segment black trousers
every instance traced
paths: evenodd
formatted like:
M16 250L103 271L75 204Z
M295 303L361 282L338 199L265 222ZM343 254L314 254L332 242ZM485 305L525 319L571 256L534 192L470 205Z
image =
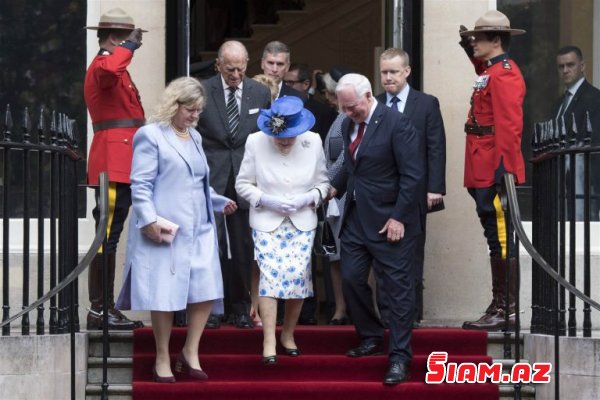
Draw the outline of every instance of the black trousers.
M388 243L383 234L381 241L373 242L368 239L360 223L360 216L353 205L349 205L351 208L346 219L341 238L341 261L342 287L349 313L354 322L358 334L363 341L383 341L384 327L376 312L372 297L372 291L367 282L370 269L372 264L381 295L389 306L389 324L390 332L389 357L391 361L409 362L413 358L410 346L415 306L414 279L413 270L414 256L417 240L417 236L409 236L396 243Z
M130 184L118 182L109 182L108 205L109 210L107 232L107 243L104 251L108 254L116 253L117 246L124 226L124 223L128 215L131 204L132 205ZM93 218L97 227L99 221L100 213L98 202L99 198L99 188L95 188L95 195L96 205L92 211ZM99 253L103 250L101 249Z
M485 188L468 188L468 191L475 201L476 205L476 210L482 226L484 230L484 234L487 240L490 256L495 258L500 257L506 259L509 245L511 249L511 254L515 254L515 245L512 228L508 236L508 242L506 232L507 226L504 212L502 208L501 202L495 186Z
M254 244L252 239L251 228L249 224L249 209L239 208L236 212L226 217L219 213L215 214L216 218L219 241L221 267L224 284L224 293L225 313L239 314L249 314L251 301L250 296L251 268L254 257ZM234 187L234 179L232 175L229 180L224 195L240 204ZM228 241L231 254L231 258L229 258L227 246Z

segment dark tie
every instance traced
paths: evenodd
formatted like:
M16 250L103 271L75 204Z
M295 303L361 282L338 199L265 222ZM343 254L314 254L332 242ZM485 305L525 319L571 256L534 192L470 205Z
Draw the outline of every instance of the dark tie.
M364 135L365 127L365 122L363 122L359 124L359 126L358 133L356 137L348 147L348 148L353 160L355 160L355 153Z
M400 100L397 96L393 96L390 101L391 105L391 108L397 111L399 111L398 104L400 101Z
M563 101L562 101L561 105L557 118L557 119L561 120L560 119L565 113L566 109L568 105L569 100L572 94L571 93L569 90L567 90L564 95Z
M229 87L228 89L230 92L228 98L226 107L227 117L231 134L231 137L235 137L237 133L237 129L239 124L239 112L237 102L235 97L235 93L237 89L236 87Z

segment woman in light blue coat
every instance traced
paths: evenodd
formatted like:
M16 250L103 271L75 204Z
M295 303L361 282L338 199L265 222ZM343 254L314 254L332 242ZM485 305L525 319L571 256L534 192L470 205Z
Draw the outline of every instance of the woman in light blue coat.
M222 305L223 287L213 211L231 214L237 207L234 201L217 194L210 188L207 161L201 145L201 135L194 129L204 104L204 92L199 81L193 78L179 78L170 83L164 93L150 124L139 129L134 136L131 184L133 212L130 216L124 282L117 304L118 309L150 310L157 351L153 374L156 382L176 382L170 366L169 341L174 311L188 309L188 328L186 341L175 362L175 370L196 379L203 380L208 378L201 368L198 357L199 341L211 309ZM175 223L175 227L169 226L168 222Z

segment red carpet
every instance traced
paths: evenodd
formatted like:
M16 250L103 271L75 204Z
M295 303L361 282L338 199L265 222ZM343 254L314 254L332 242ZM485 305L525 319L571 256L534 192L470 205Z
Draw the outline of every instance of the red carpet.
M179 377L176 384L158 384L153 382L151 372L154 359L154 341L151 328L137 329L134 333L133 377L133 400L239 399L260 400L280 399L293 400L333 400L337 399L350 400L387 399L420 400L436 399L445 400L497 400L499 396L498 386L493 384L454 384L428 385L424 383L427 356L433 351L448 351L450 362L492 362L491 358L486 355L487 336L485 332L466 331L461 329L418 329L413 332L413 357L410 382L388 388L381 383L387 367L387 356L366 357L355 359L344 356L345 351L359 343L353 327L299 327L295 333L296 343L303 354L296 358L279 355L277 365L265 366L261 363L262 345L262 333L261 329L241 330L227 326L217 330L206 330L201 341L200 358L203 370L209 375L209 382L198 382ZM185 329L174 329L171 340L171 353L173 358L180 350L185 338Z

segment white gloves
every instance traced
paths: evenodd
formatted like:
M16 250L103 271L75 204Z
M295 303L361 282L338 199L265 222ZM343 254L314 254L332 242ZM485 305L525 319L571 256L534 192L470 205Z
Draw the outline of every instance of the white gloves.
M315 203L314 192L310 191L309 192L297 195L290 199L286 199L282 197L273 195L263 194L260 199L260 205L285 215L289 215L303 208Z
M285 215L288 215L296 211L296 209L293 204L289 201L285 199L278 196L269 195L267 194L263 194L260 199L260 205Z
M291 201L291 202L296 209L297 210L299 210L310 205L315 203L314 194L314 192L310 191L309 192L298 195L294 197Z

